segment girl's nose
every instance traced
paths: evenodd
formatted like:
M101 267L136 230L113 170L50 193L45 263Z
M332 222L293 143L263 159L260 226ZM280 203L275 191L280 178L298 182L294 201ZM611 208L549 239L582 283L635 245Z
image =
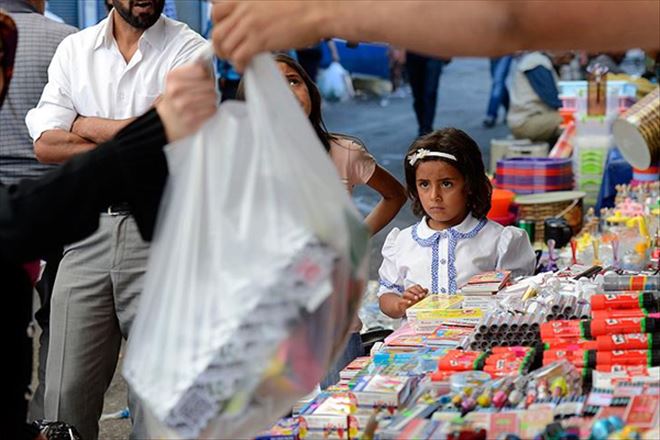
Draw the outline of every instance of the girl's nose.
M440 186L435 185L437 186L433 186L432 191L432 198L435 199L441 199L442 195L442 191L440 187Z

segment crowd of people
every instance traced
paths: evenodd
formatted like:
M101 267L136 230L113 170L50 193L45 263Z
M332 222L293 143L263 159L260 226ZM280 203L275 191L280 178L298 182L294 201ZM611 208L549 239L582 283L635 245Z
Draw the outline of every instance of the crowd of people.
M0 163L0 263L3 288L11 303L4 325L10 340L9 387L3 395L10 438L36 438L39 434L26 423L32 360L31 319L34 260L45 259L47 271L40 286L42 339L39 363L39 387L31 401L30 417L64 421L76 427L84 439L97 439L104 394L115 370L122 338L128 340L142 285L157 210L168 172L162 146L196 131L217 109L216 81L209 63L193 58L205 40L186 25L163 16L164 0L142 1L114 0L108 18L82 31L44 19L44 0L0 0L0 39L0 145L11 161ZM391 230L383 248L379 297L382 311L392 317L402 317L406 309L430 292L454 293L459 283L484 270L505 269L524 275L533 272L535 257L523 231L486 220L491 190L477 144L464 132L452 128L434 131L435 98L444 58L459 55L499 56L519 50L564 49L575 43L587 50L620 50L633 46L658 50L657 2L638 2L631 8L608 2L595 8L590 2L578 2L567 11L545 3L487 3L370 2L346 3L256 2L217 2L213 8L213 41L217 55L242 71L255 53L311 46L328 37L388 42L408 50L409 78L424 74L421 89L413 89L420 136L402 157L407 188L376 163L361 141L346 134L329 133L323 122L320 95L314 83L296 60L280 54L274 59L331 158L348 192L358 185L369 185L383 198L364 221L373 233L385 228L409 198L420 221L409 228ZM508 120L514 134L534 139L549 139L557 134L551 110L556 109L556 75L546 55L533 51L518 64L509 101L502 79L506 58L493 61L494 94L484 125L493 124L500 104L508 110ZM129 395L134 439L147 437L139 402ZM324 382L331 384L339 370L359 353L355 334L342 357ZM550 109L542 118L517 120L518 108Z

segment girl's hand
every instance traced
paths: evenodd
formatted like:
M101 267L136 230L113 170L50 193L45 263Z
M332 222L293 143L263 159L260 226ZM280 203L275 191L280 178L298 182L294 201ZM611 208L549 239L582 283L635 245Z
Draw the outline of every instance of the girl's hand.
M404 291L400 301L399 306L405 315L405 310L409 307L415 304L425 298L428 293L428 289L424 288L417 284L410 287Z

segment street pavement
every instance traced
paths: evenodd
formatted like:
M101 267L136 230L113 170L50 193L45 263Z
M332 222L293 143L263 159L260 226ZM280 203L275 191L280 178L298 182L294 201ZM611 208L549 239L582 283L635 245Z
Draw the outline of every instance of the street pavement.
M409 88L405 88L407 96L385 100L375 97L359 97L348 102L336 103L325 103L323 110L325 121L330 131L360 137L379 163L403 183L403 156L416 135L417 129ZM504 138L510 133L500 116L499 123L492 129L484 129L481 124L485 114L490 86L488 59L466 58L456 58L446 67L441 77L435 128L456 127L465 131L477 141L484 155L485 164L489 164L489 146L491 138ZM404 228L417 221L407 204L389 226L372 239L370 267L370 279L377 279L377 271L380 264L380 250L388 231L393 227ZM112 413L120 410L126 406L126 384L120 375L121 363L106 396L104 413ZM130 431L129 421L124 420L109 420L101 422L100 439L127 439ZM378 201L378 194L367 188L357 188L354 195L355 202L362 214L369 212Z

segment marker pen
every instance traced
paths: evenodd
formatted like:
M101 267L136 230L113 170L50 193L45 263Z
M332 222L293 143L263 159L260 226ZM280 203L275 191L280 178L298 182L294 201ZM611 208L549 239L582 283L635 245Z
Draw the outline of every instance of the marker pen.
M640 350L660 350L660 334L658 333L651 334L641 333L632 333L630 334L605 335L596 337L596 349L600 351L627 350L637 349Z
M544 346L545 350L594 350L598 348L596 341L589 340L583 339L564 339L558 338L556 339L550 339L544 342Z
M622 309L645 309L649 311L654 311L659 309L660 303L660 298L655 295L651 292L639 293L641 292L629 292L631 293L613 294L596 294L591 297L591 310Z
M587 337L596 337L604 335L613 334L644 333L651 333L660 332L660 319L654 318L622 318L618 319L593 319L588 326L590 331Z
M572 338L576 339L582 337L588 340L589 327L588 320L581 321L579 320L562 320L560 321L554 321L542 323L540 327L541 333L541 339L545 341L545 340L561 338Z
M651 367L660 365L660 352L655 352L648 350L618 350L612 351L596 352L596 365L643 365L649 367Z
M609 319L632 318L642 318L648 316L648 312L644 309L634 308L629 309L609 309L595 310L591 312L592 319Z

